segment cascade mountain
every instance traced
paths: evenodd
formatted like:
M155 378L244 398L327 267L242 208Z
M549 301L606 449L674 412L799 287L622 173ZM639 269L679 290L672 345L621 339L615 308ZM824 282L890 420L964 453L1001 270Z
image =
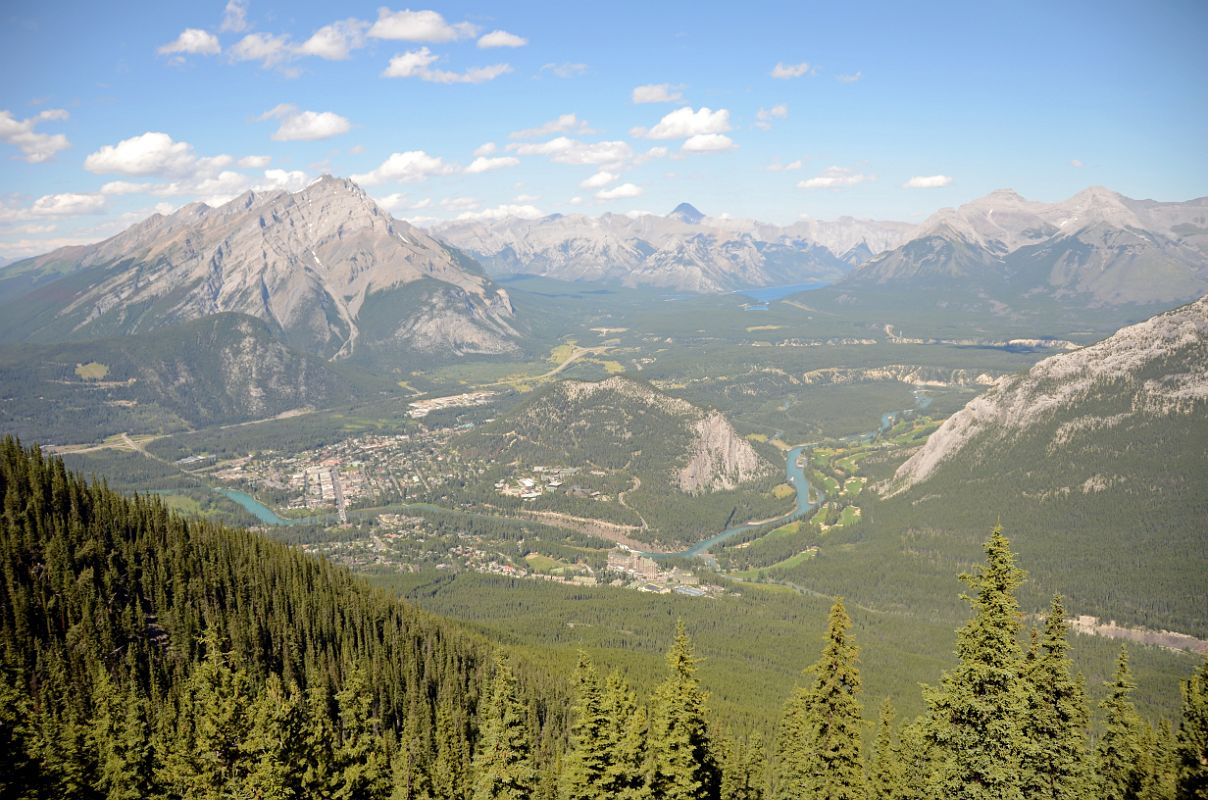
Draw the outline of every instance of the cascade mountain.
M293 348L327 358L372 359L375 355L497 353L515 352L518 330L507 291L495 286L471 260L410 225L388 215L352 181L325 176L298 192L248 192L217 208L194 202L167 216L158 214L96 245L64 248L6 267L0 278L0 336L10 341L50 342L142 333L225 311L261 318Z

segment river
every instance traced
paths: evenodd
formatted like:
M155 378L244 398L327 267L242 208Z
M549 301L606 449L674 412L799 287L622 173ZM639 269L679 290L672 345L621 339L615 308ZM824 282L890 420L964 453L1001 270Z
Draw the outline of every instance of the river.
M797 445L786 452L786 479L797 491L793 510L778 518L757 522L750 522L730 527L681 551L673 552L645 552L641 554L658 560L673 557L690 557L705 556L712 547L751 529L777 524L785 524L804 515L815 508L819 503L809 503L810 485L805 475L804 468L799 462L808 445ZM915 405L913 409L889 412L882 415L879 429L851 438L856 441L869 441L891 429L905 414L926 409L933 400L921 390L914 390ZM782 433L777 430L776 437Z

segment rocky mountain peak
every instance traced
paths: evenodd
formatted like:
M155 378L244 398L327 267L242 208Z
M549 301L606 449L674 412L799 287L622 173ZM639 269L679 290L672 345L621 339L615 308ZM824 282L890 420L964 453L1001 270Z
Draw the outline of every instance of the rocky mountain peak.
M668 218L674 218L686 223L694 225L699 224L705 217L705 215L689 203L683 202L678 205L668 214Z

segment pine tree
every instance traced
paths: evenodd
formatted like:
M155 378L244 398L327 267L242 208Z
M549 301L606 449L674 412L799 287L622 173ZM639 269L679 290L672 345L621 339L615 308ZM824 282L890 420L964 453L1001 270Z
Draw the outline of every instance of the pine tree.
M1203 800L1208 797L1208 660L1205 660L1186 682L1182 683L1182 719L1177 737L1177 800Z
M849 633L851 622L841 599L837 599L830 612L826 645L819 660L807 669L806 674L813 676L812 685L798 694L788 712L781 737L780 768L784 773L780 787L780 796L809 797L821 800L862 800L867 795L861 755L861 726L862 710L859 699L861 681L858 665L858 649Z
M635 694L618 671L613 671L606 682L602 699L602 711L607 724L604 732L609 750L614 754L603 778L602 786L605 796L622 800L644 800L647 796L645 769L647 762L647 734L649 721L646 708L637 704Z
M1035 644L1026 662L1025 679L1028 700L1023 728L1023 789L1026 797L1041 800L1078 800L1084 797L1090 775L1088 768L1089 746L1087 739L1089 712L1081 682L1072 675L1065 613L1060 596L1054 596L1042 636Z
M608 796L605 792L604 781L617 755L612 750L608 735L609 722L605 715L602 688L597 674L586 654L581 652L575 674L575 697L572 709L573 719L570 732L570 748L562 764L560 794L563 800L602 800Z
M357 667L350 670L343 687L336 696L339 721L339 744L335 752L337 779L333 800L372 800L387 795L389 787L389 770L378 721L372 712L372 700L363 668Z
M974 574L962 577L974 594L962 596L972 605L974 616L958 633L956 652L960 662L955 669L945 674L940 687L926 693L931 716L930 730L937 752L935 793L941 796L971 800L1021 800L1021 732L1027 695L1021 678L1022 654L1017 638L1021 617L1014 592L1022 581L1022 572L1015 565L1008 541L997 526L984 546L987 563Z
M93 716L90 734L91 744L97 755L98 764L96 789L104 793L105 800L138 800L156 793L152 783L153 769L153 754L146 716L146 702L134 692L120 692L105 670L99 670L93 682Z
M656 690L653 696L648 739L649 778L648 787L651 796L660 800L715 800L720 795L720 770L710 739L706 721L706 707L707 693L701 689L695 675L698 660L681 621L677 626L676 637L666 659L671 674Z
M900 762L900 778L897 792L894 796L894 800L934 800L935 796L930 787L936 782L934 776L936 756L934 737L930 732L930 721L925 717L921 717L903 728L899 740Z
M1131 694L1135 688L1129 668L1126 648L1122 648L1113 680L1106 683L1109 693L1100 706L1105 713L1104 731L1097 745L1098 797L1104 800L1139 800L1144 797L1152 778L1152 736L1146 724L1139 716L1131 699Z
M763 800L765 793L767 765L762 737L754 731L747 739L729 739L725 741L723 749L722 780L721 795L724 800Z
M902 762L900 749L894 739L893 728L895 714L891 698L885 697L880 710L877 731L869 772L869 800L896 800L900 795L901 785Z
M251 764L246 785L248 795L263 800L281 800L302 796L304 775L306 768L305 739L306 715L297 686L292 684L287 690L277 673L271 673L253 706L251 727L243 748Z
M532 796L535 788L536 775L531 762L531 744L527 721L527 708L520 702L515 678L503 655L498 655L495 664L495 676L488 701L480 719L480 735L474 762L474 800L526 800Z
M1145 800L1175 800L1177 792L1178 758L1176 736L1168 720L1162 719L1153 733L1152 760L1153 769L1145 796Z
M31 743L29 726L30 702L25 693L16 688L6 669L0 669L0 797L24 798L33 796L33 788L38 782L39 773L38 766L30 754Z

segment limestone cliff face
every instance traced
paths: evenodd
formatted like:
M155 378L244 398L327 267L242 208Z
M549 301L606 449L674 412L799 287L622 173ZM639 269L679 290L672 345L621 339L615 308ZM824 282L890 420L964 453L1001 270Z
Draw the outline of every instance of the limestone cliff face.
M712 411L692 424L696 437L689 454L688 463L677 473L678 487L686 493L708 492L733 489L748 481L769 474L770 466L754 449L749 442L739 436L727 419L720 412Z
M408 224L392 218L351 181L325 176L299 192L247 193L216 209L197 202L167 216L157 215L100 244L48 254L21 269L37 269L40 261L62 272L93 275L95 280L58 292L65 300L29 336L42 339L136 333L229 310L259 318L281 331L292 346L328 357L350 357L371 338L390 340L424 351L497 352L515 349L512 306L505 292L495 286L472 261ZM424 285L423 299L440 307L425 318L412 320L425 308L401 290ZM392 298L375 307L373 331L366 333L361 313L376 295Z
M944 422L921 449L900 466L887 489L889 494L901 493L927 480L946 462L973 445L984 447L1044 426L1054 426L1049 448L1061 448L1099 432L1138 418L1202 414L1208 406L1208 295L1190 304L1126 328L1092 346L1044 359L1025 373L999 378L989 390ZM1103 413L1103 398L1110 398L1112 413Z

